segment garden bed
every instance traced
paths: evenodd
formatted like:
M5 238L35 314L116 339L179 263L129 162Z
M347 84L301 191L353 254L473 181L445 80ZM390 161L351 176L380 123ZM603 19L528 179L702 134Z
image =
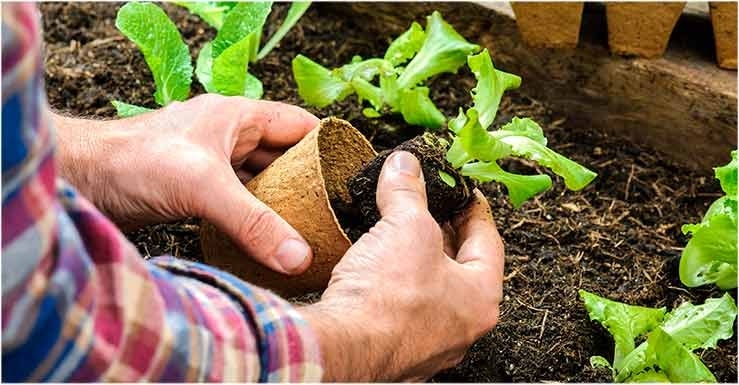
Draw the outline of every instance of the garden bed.
M552 148L600 174L593 184L579 192L566 191L561 184L514 211L499 184L484 185L482 189L489 200L506 247L506 273L500 323L494 331L476 343L462 364L433 378L439 381L575 381L588 382L610 381L610 373L591 369L587 359L593 355L613 356L611 337L601 326L590 322L576 291L582 288L628 303L671 308L686 300L700 303L706 298L719 296L717 289L684 289L678 278L678 260L686 239L680 231L680 224L697 222L713 200L721 195L718 183L711 175L674 164L661 154L598 130L570 124L570 117L549 110L546 101L530 98L525 77L519 90L506 93L496 121L508 121L513 115L530 116L541 124ZM105 3L42 4L46 47L46 79L50 106L65 113L98 118L112 118L115 112L109 102L112 98L154 108L152 78L139 51L113 27L118 4ZM364 32L347 17L331 17L332 7L327 4L315 4L273 52L250 69L264 84L264 98L302 105L291 72L291 60L299 52L331 68L348 62L354 54L366 57L381 55L393 35ZM167 253L200 261L199 221L192 219L176 223L155 225L127 234L145 256ZM397 117L364 118L354 96L323 109L307 108L320 117L336 116L347 120L366 135L378 152L421 133ZM456 114L457 106L469 104L475 79L466 69L457 76L441 76L431 81L432 98L447 117ZM735 339L719 342L719 348L700 355L721 382L737 381L737 348ZM214 36L214 31L196 17L168 4L164 8L176 23L190 47L199 47ZM509 161L504 167L524 171L533 166L529 163ZM281 18L286 9L278 4L270 20ZM196 94L204 92L194 81Z

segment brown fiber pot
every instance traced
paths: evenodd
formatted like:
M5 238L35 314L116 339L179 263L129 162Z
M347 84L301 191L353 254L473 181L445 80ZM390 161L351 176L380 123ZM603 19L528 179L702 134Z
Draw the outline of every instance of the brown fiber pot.
M723 68L732 69L737 69L737 2L710 2L710 10L714 34L718 65Z
M674 27L685 5L685 2L608 2L606 5L609 47L612 53L623 55L633 55L646 58L655 58L663 55Z
M577 46L583 9L583 2L510 2L516 17L516 23L524 41L529 45L535 47L560 48L573 48Z
M296 229L309 242L314 254L312 264L302 275L290 276L275 272L256 262L237 248L226 235L216 230L212 224L203 221L201 228L201 243L205 262L223 269L249 282L272 290L284 296L292 296L326 288L333 268L350 246L351 242L341 228L332 208L330 201L350 202L345 181L376 155L370 144L359 131L346 121L334 118L328 118L321 121L320 126L287 151L262 172L246 184L246 189L274 210Z

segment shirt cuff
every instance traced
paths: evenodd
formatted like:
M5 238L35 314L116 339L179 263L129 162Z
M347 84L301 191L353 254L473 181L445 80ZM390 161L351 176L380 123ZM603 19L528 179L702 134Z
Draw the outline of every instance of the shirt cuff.
M272 292L249 284L228 273L207 265L168 256L149 259L151 263L174 274L194 279L223 291L242 307L244 316L254 329L258 347L261 367L259 382L320 382L322 374L320 351L317 339L307 322L292 305Z

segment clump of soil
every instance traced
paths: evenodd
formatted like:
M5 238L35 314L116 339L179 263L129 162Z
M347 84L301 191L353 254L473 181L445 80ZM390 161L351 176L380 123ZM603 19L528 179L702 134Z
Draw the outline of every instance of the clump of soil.
M502 186L492 183L479 186L489 201L506 247L506 273L499 325L476 343L461 364L436 376L433 381L472 382L535 382L550 381L611 382L608 371L591 369L588 360L593 354L612 358L613 342L607 331L589 320L576 291L582 288L632 305L677 307L683 300L698 303L723 293L712 287L687 289L678 280L678 261L687 239L680 231L681 224L699 221L710 203L723 193L714 177L673 163L648 148L605 134L601 127L580 127L569 124L567 115L551 111L545 103L526 96L526 78L520 89L505 94L494 125L509 121L513 116L530 116L543 127L550 147L599 173L592 185L579 192L567 191L558 177L528 161L504 161L501 166L516 173L543 172L553 175L554 188L513 210ZM74 115L108 119L115 114L108 100L112 99L153 107L153 80L139 51L112 26L119 3L41 3L46 47L46 80L49 103L55 109ZM381 57L394 37L386 33L368 33L357 27L360 20L335 15L331 4L315 3L272 53L249 69L264 82L265 98L303 106L320 117L336 116L349 121L369 139L377 151L388 149L422 133L420 129L403 123L402 117L391 115L372 120L363 116L355 96L320 110L303 105L291 74L291 61L299 52L331 68L348 63L353 55ZM201 261L196 219L144 228L126 235L145 256L166 253ZM469 90L475 86L475 77L465 68L456 75L442 75L430 81L431 98L448 117L471 103ZM720 382L737 382L737 345L734 337L698 354ZM173 4L162 5L177 25L195 57L203 43L215 36L212 28ZM277 3L264 36L272 34L288 7ZM475 34L495 32L494 25L478 25ZM193 94L204 92L194 81ZM478 35L467 35L469 41L479 41Z
M407 151L414 155L421 163L426 189L429 211L438 223L447 222L464 209L471 200L474 185L471 180L461 175L446 159L447 143L434 134L425 133L403 143L391 150L384 151L367 164L359 173L349 179L347 184L352 200L352 204L359 210L359 218L363 220L362 233L366 232L380 220L380 215L376 202L376 193L378 180L383 166L389 155L395 151ZM454 179L453 186L442 179L441 172Z

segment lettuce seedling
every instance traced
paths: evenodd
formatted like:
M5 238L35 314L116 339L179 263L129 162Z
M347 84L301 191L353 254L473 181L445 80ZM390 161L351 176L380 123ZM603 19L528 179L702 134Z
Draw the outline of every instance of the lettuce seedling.
M125 5L119 10L115 24L118 29L138 46L154 78L156 90L154 96L155 102L161 106L167 105L173 101L179 101L184 100L189 96L192 72L191 60L188 48L176 27L163 10L155 4L132 2ZM130 116L145 112L149 109L120 102L114 100L113 105L117 109L119 116Z
M715 377L694 352L698 349L715 348L719 340L731 338L733 334L733 326L737 313L737 308L731 296L727 294L719 298L707 299L703 305L695 305L685 302L667 314L665 308L652 308L628 305L601 297L580 289L579 294L589 314L590 319L598 322L607 329L613 337L615 342L614 359L612 364L603 356L594 356L589 359L593 367L605 367L611 369L615 382L681 382L685 383L706 382L716 382ZM635 339L647 336L645 341L636 346Z
M507 172L498 165L497 161L505 157L514 156L526 158L545 166L564 179L567 188L577 191L588 185L598 175L590 170L548 148L547 141L540 126L530 118L516 118L496 130L487 131L494 121L504 91L519 87L521 80L518 76L495 69L487 48L480 53L468 57L468 64L477 80L477 85L472 91L473 107L464 112L460 109L458 116L449 122L449 129L452 133L453 141L447 153L447 160L465 176L481 182L497 181L505 185L510 199L514 207L520 207L524 202L537 194L547 190L553 185L551 179L547 174L521 175Z
M260 51L259 47L263 28L272 7L272 2L177 2L199 16L218 31L214 40L204 45L198 55L195 72L199 81L208 92L231 96L238 95L258 99L262 97L263 89L261 81L248 72L248 65L266 56L296 23L309 7L310 2L296 2L291 4L286 17L282 24ZM188 48L182 39L176 27L160 7L150 3L128 3L119 10L116 22L117 28L137 45L142 52L155 80L156 86L155 100L161 107L177 100L185 100L189 95L193 70ZM146 112L150 109L117 101L112 101L120 116L131 116Z
M447 120L429 97L429 89L422 85L427 79L442 73L456 73L459 68L465 64L468 55L479 51L480 47L467 41L435 11L428 18L425 32L419 24L414 22L409 29L394 40L388 48L383 58L373 58L365 60L357 56L353 58L352 62L336 69L330 70L302 55L296 56L292 63L293 71L300 95L307 104L319 107L324 107L353 94L357 95L361 103L365 100L371 105L362 111L366 117L378 117L387 112L400 113L407 123L433 129L441 128Z
M721 187L725 195L713 202L705 214L701 222L697 224L687 224L682 227L683 233L692 235L681 256L679 272L682 283L689 287L694 287L714 283L721 289L726 290L737 287L737 151L732 151L731 160L727 165L715 168L715 176L720 182Z

